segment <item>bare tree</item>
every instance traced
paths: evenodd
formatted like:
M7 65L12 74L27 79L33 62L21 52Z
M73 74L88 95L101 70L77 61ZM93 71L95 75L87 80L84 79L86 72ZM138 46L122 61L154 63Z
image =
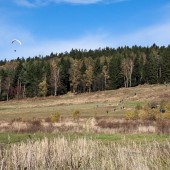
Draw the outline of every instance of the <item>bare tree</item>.
M59 69L58 65L57 61L56 61L53 59L50 64L51 64L52 79L51 80L54 87L54 96L57 96L58 88L60 84L60 67Z
M86 86L88 87L89 91L90 92L91 92L91 88L93 80L93 68L90 64L87 68L86 73L85 71L86 77Z
M70 74L70 78L71 84L73 91L74 94L77 90L78 86L80 83L81 74L80 69L80 63L76 60L72 60L72 62L70 70L69 69Z
M132 74L134 65L133 60L130 58L127 58L123 59L121 67L122 69L122 73L124 77L124 81L125 87L131 87L132 78Z
M108 73L108 69L106 65L104 65L102 69L102 72L104 76L104 86L105 90L107 86L107 80L109 77Z

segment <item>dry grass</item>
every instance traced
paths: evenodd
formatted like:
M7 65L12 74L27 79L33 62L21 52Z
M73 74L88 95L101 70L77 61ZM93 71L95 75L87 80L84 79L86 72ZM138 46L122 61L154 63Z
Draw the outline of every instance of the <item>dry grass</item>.
M17 120L10 122L5 122L7 121L0 122L0 132L11 132L24 133L45 132L68 132L95 133L115 134L116 133L133 133L137 134L144 133L149 133L166 134L170 134L170 120L161 120L155 121L143 120L145 121L137 120L113 119L104 117L104 118L99 117L101 118L80 118L77 120L66 118L56 122L52 122L52 121L48 119L43 120L34 119L36 120L27 121Z
M152 169L159 170L161 169L168 170L170 166L170 143L168 142L161 144L156 142L150 143L145 142L144 144L137 143L124 141L125 142L114 143L108 142L107 144L100 141L94 141L89 139L83 138L74 139L74 140L64 138L63 136L59 138L49 139L45 138L41 140L29 140L25 143L13 144L9 147L5 148L1 148L0 153L0 168L4 170L13 169L21 169L32 170L39 169L44 170L48 169L53 170L68 170L66 169L76 170L80 169L85 170L106 170L148 170Z
M82 131L107 132L111 133L120 132L131 132L136 133L147 132L170 133L169 123L154 124L151 122L148 124L133 121L129 123L123 119L125 114L127 111L131 112L138 106L143 106L150 102L160 102L164 99L166 101L170 101L169 95L170 93L170 86L167 87L163 85L145 85L132 88L123 88L116 90L105 91L92 93L88 93L75 95L69 93L65 95L57 97L40 98L36 98L21 100L12 100L8 102L0 102L0 132L7 131L33 132L36 131L75 131L73 130L79 131L84 130ZM51 117L56 114L60 115L61 121L54 123L51 122ZM76 110L79 112L79 117L78 121L75 121L73 116ZM121 103L122 99L125 108L121 111ZM97 122L89 123L94 117Z
M38 98L17 101L15 100L7 102L0 102L0 132L17 132L17 134L25 132L65 132L81 132L82 134L89 133L103 133L107 133L112 134L120 132L127 133L147 133L170 134L170 120L150 121L128 121L122 118L125 111L132 110L138 105L143 105L149 102L156 101L160 102L162 100L170 101L170 86L159 85L151 86L145 85L127 89L123 88L121 89L102 92L80 94L75 96L71 94L58 97ZM45 169L55 170L76 170L80 169L85 170L115 170L148 170L152 169L159 170L159 169L168 170L170 166L170 143L169 141L161 143L153 142L137 143L124 140L118 143L114 142L102 142L98 140L92 140L80 137L75 139L62 137L50 139L44 138L41 140L36 140L30 139L26 142L22 142L3 146L0 146L0 169L6 170L11 169L31 170L38 169L47 170ZM51 122L51 116L57 113L63 118L56 122ZM74 120L73 114L77 109L80 114L79 120ZM125 109L121 110L120 100L122 100L123 98Z
M17 118L21 118L24 120L32 119L33 117L38 118L45 118L52 114L59 113L64 117L71 117L73 112L76 110L79 110L82 117L90 117L96 114L99 116L109 116L117 118L122 118L124 113L121 109L120 100L124 100L125 111L133 109L139 104L143 105L150 101L154 101L169 100L170 102L170 86L166 87L165 85L143 85L145 86L140 86L132 88L122 88L117 90L113 90L91 93L90 95L89 93L74 95L70 93L62 96L56 97L39 98L35 98L23 100L12 100L8 102L0 102L0 120L11 120Z

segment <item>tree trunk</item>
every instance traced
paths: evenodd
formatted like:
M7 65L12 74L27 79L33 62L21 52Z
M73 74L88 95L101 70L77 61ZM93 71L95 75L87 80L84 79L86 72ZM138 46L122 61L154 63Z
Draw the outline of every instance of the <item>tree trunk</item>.
M23 95L22 93L24 99L25 97L25 83L23 89Z
M57 94L57 83L56 85L57 79L55 74L55 78L54 76L55 80L54 85L55 83L54 95L55 97Z
M1 97L2 87L2 81L0 77L0 95Z

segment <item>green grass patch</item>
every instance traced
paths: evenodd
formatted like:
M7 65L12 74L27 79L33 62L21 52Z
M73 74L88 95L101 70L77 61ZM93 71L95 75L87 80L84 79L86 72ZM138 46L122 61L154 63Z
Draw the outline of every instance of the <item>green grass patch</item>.
M125 107L136 107L138 105L143 106L147 103L146 102L136 101L126 101L125 103Z
M95 140L100 140L105 142L110 141L117 142L126 141L143 142L148 141L146 142L151 142L156 141L160 143L167 141L170 141L170 135L166 135L150 134L98 134L92 133L94 134L84 133L70 133L66 132L68 133L54 133L56 134L50 133L33 133L35 134L27 133L22 133L24 134L16 133L0 133L0 144L7 144L19 142L23 141L26 142L26 141L31 139L34 140L42 139L45 137L49 138L60 137L71 138L69 139L81 138L83 137Z

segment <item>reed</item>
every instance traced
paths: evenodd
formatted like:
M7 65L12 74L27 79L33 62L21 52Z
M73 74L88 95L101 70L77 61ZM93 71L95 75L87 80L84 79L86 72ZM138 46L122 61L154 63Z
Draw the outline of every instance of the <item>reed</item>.
M93 140L85 138L78 138L74 139L62 137L58 138L49 139L45 137L41 140L29 140L26 142L24 142L13 144L7 147L1 147L0 152L0 169L6 170L11 169L20 169L35 170L39 169L44 170L48 169L53 170L68 170L66 169L76 170L80 169L85 170L125 170L137 170L162 169L167 170L170 166L170 142L163 143L151 142L139 143L123 141L118 143L114 142L102 142L97 140Z

